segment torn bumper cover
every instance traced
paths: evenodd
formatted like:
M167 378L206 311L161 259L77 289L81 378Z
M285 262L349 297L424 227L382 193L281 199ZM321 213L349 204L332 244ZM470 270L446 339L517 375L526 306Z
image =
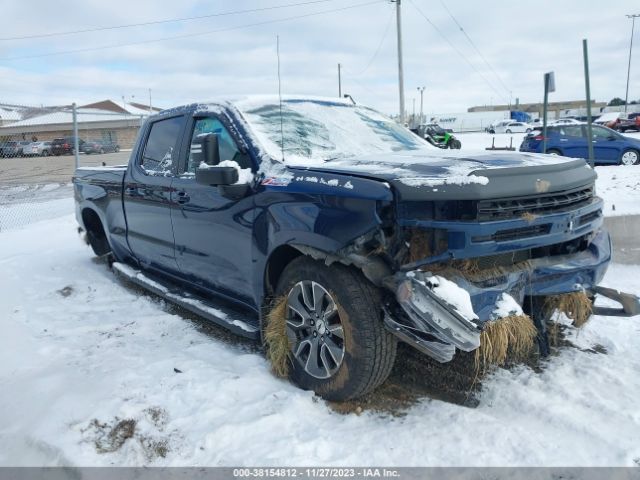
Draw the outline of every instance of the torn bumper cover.
M461 315L456 308L436 293L429 283L432 273L415 270L395 277L395 294L402 311L395 315L389 311L385 316L385 325L399 338L440 362L448 362L453 358L456 348L465 351L472 351L480 346L480 335L484 323L491 319L496 307L496 303L503 293L507 293L523 306L525 296L536 296L553 295L577 291L586 291L607 296L623 304L623 309L602 310L612 315L629 316L640 313L640 301L635 295L623 294L612 295L608 290L597 286L604 275L611 257L611 245L607 230L599 230L586 250L572 254L530 260L519 268L518 264L503 273L499 273L483 280L474 280L467 278L460 273L447 278L469 294L473 311L478 318L470 320ZM596 307L595 313L601 313Z
M412 325L404 325L397 322L389 314L385 314L385 324L401 339L440 362L448 362L453 358L456 348L465 351L472 351L480 346L481 325L474 320L469 320L459 313L454 306L436 293L430 281L433 277L430 273L415 271L399 282L396 293L396 299L408 317Z

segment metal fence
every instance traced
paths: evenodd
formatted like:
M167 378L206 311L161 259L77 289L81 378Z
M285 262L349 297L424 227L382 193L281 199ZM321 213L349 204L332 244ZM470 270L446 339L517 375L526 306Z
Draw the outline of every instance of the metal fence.
M93 106L79 107L75 105L51 107L2 103L0 98L0 232L36 221L72 211L72 191L71 180L75 167L126 164L139 130L147 115L136 108L134 113L112 102L102 102Z

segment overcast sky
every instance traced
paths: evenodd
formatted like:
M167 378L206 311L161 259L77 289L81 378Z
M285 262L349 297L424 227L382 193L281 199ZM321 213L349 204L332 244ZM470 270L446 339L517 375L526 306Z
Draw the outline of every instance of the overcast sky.
M352 95L358 103L368 104L388 113L397 113L398 103L395 4L382 0L330 0L299 6L188 21L23 40L5 40L10 37L45 34L300 3L306 0L183 0L176 2L149 0L28 0L3 0L0 39L0 102L38 104L81 104L109 98L147 102L150 88L154 106L166 107L232 94L277 93L276 35L280 36L282 91L288 94L338 95L337 64L343 64L343 91ZM406 104L410 114L414 98L419 109L418 86L425 86L425 112L461 112L471 106L512 101L531 102L542 100L542 76L545 71L556 71L556 92L549 97L552 101L584 98L582 38L589 40L592 98L605 102L616 96L624 97L631 23L624 14L640 13L639 0L540 0L534 1L482 0L402 0ZM640 18L636 28L629 97L640 100ZM448 13L447 8L464 29L482 55L475 50ZM145 42L116 48L100 47ZM86 49L68 55L55 53ZM184 37L155 42L159 38Z

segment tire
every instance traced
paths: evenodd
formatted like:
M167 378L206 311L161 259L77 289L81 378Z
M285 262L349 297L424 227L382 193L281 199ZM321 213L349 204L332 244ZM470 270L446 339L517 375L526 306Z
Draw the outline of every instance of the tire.
M633 149L626 149L621 155L620 160L620 164L629 166L630 165L637 165L640 161L640 151Z
M560 150L551 148L553 149L547 149L546 154L556 156L561 156L562 154Z
M455 149L461 149L461 143L459 140L455 139L450 144L450 148Z
M279 280L276 292L277 298L286 297L286 328L291 346L289 377L292 382L306 390L312 390L327 400L343 401L361 396L373 390L386 380L392 369L396 355L397 341L383 326L381 296L379 290L369 283L358 270L339 264L327 266L322 262L303 256L295 259L286 267ZM311 355L315 345L316 356ZM310 303L319 306L313 308Z
M41 154L41 156L46 157L50 156L49 155L49 154L48 150L43 150Z
M114 150L115 153L118 153L120 151L120 147L118 146L116 146Z
M509 129L508 128L505 132L505 133L510 134L513 132Z
M104 154L105 152L103 148L102 147L99 151L99 154Z
M526 133L531 133L532 129L531 128L527 128L525 132Z

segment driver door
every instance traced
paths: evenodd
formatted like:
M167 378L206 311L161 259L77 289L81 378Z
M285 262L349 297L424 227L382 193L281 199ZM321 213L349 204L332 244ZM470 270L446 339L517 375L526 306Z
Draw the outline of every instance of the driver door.
M221 161L234 160L243 168L252 167L250 157L242 151L220 118L210 116L200 118L193 118L187 128L187 139L188 149L181 162L178 173L172 184L171 213L175 243L175 255L182 277L199 288L214 291L254 307L252 279L252 236L254 216L253 199L251 194L239 200L232 200L221 195L217 187L195 183L195 172L198 161L192 151L198 148L194 142L199 134L216 133L219 141Z

